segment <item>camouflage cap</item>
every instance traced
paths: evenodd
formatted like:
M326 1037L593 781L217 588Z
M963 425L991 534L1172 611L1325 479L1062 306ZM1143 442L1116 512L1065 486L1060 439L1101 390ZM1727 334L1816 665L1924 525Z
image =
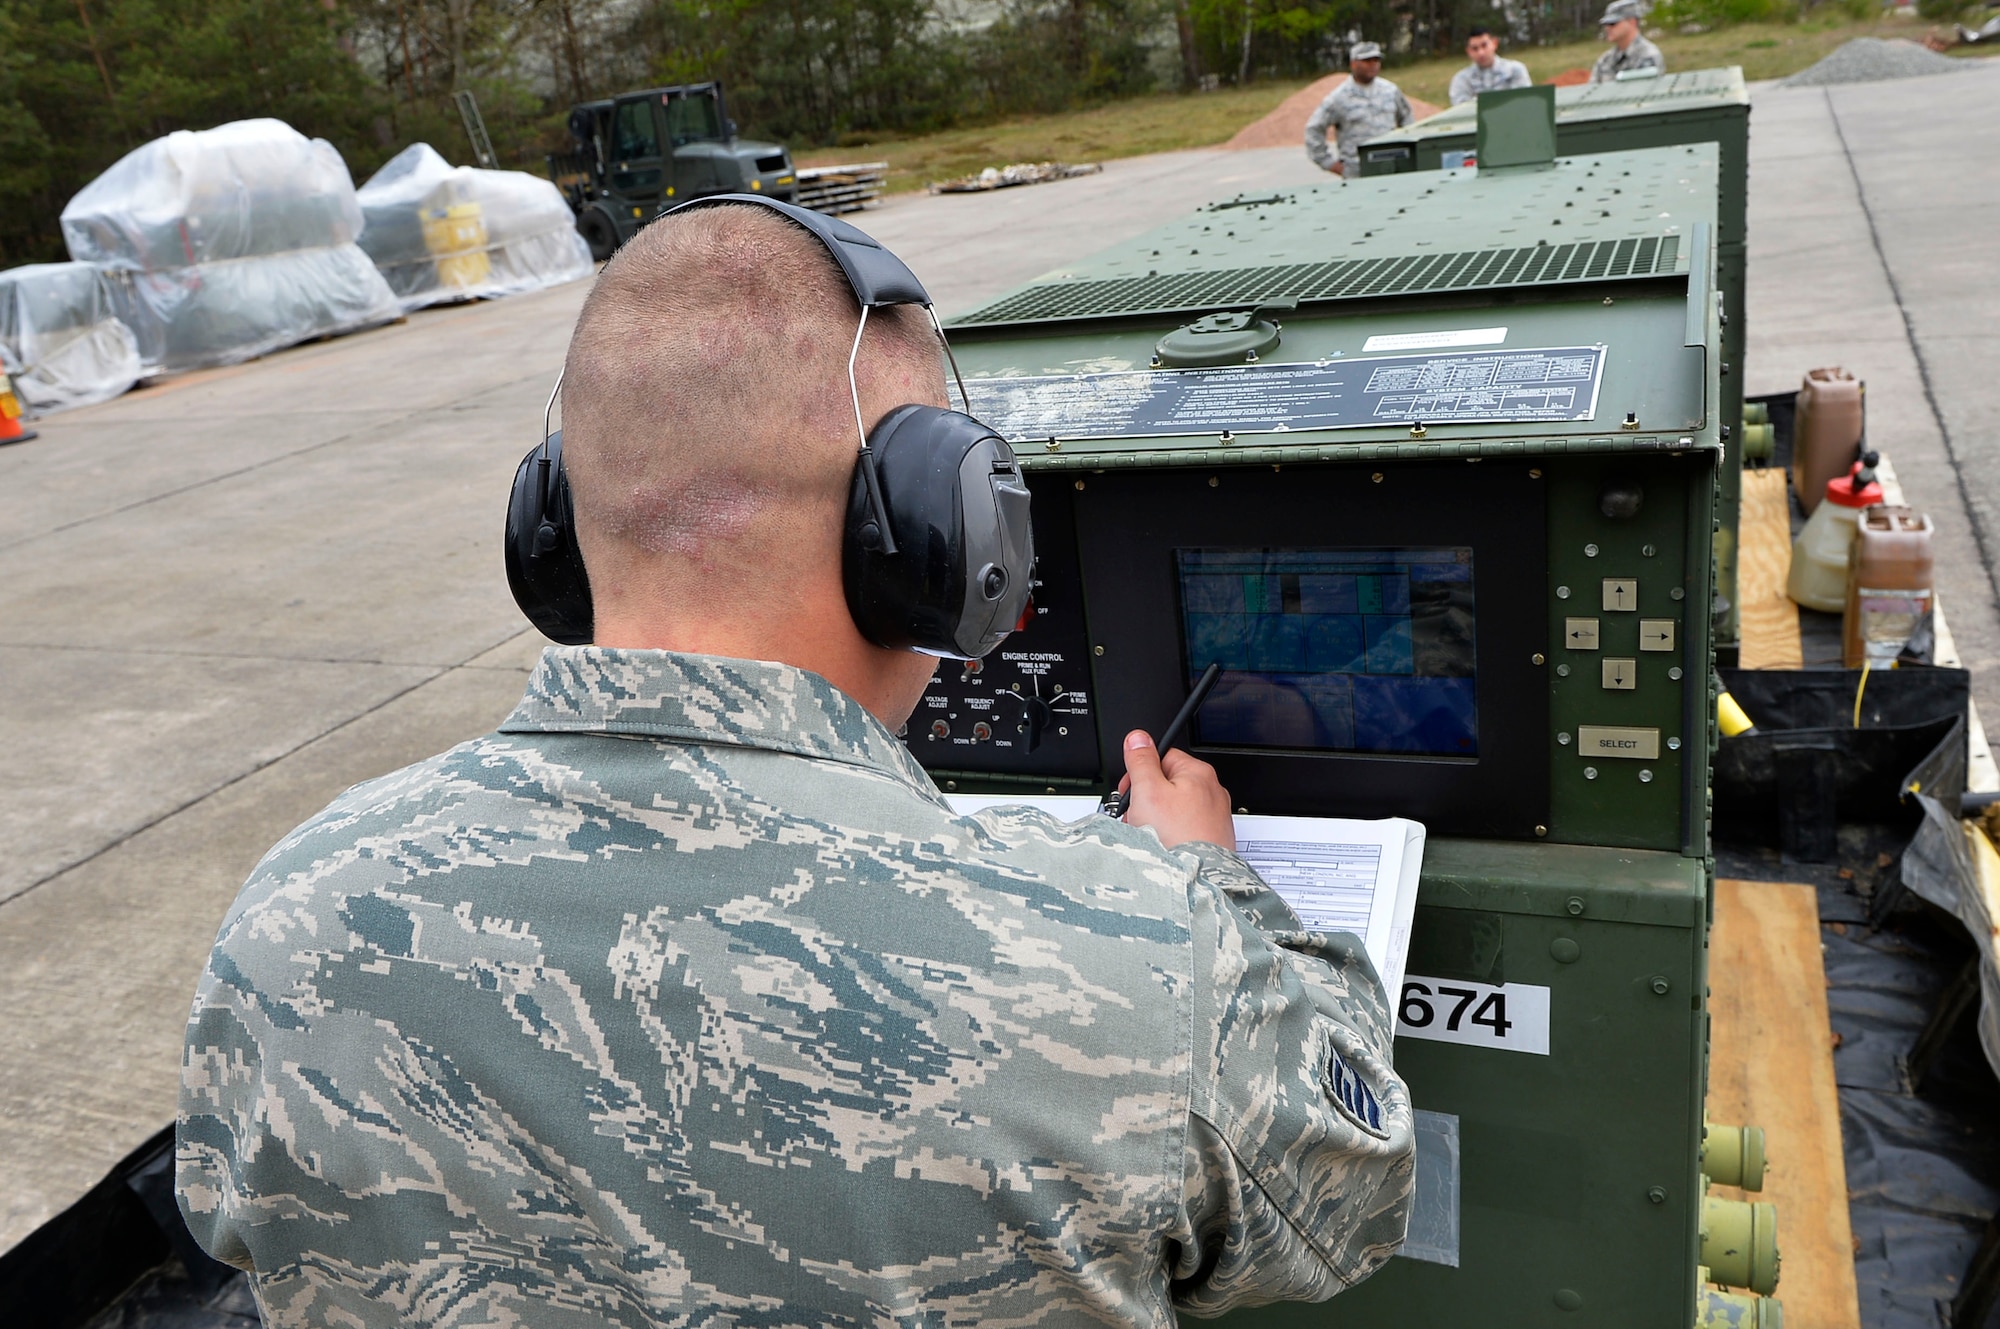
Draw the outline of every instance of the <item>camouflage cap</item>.
M1628 19L1638 22L1644 19L1644 11L1638 0L1611 0L1599 21L1601 26L1607 26Z
M1350 51L1350 62L1367 59L1373 59L1378 60L1382 58L1382 50L1378 43L1371 41L1362 41L1353 45Z

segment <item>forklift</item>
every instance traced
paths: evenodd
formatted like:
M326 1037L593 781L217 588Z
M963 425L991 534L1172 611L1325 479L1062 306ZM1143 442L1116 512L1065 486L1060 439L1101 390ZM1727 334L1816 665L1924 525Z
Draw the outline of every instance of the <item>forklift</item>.
M568 200L594 259L604 261L661 211L690 199L729 192L762 193L788 202L796 199L796 175L788 151L781 145L737 138L735 122L727 117L720 82L655 88L575 105L568 118L572 149L547 156L549 175Z

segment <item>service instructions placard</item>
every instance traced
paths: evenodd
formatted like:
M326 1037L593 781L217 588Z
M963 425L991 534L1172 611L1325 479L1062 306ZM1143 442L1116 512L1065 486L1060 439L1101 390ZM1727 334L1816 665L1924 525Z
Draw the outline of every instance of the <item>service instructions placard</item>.
M1593 419L1605 357L1604 346L1505 350L1470 350L1332 359L1305 363L1260 363L1220 368L1131 371L1077 375L970 379L971 412L1012 442L1051 439L1128 438L1230 433L1256 434L1408 424L1574 422Z

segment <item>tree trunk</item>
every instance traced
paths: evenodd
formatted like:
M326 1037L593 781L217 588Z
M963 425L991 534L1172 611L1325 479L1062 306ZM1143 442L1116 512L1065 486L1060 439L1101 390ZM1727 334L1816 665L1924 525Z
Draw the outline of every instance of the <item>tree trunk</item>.
M1182 81L1185 88L1192 89L1199 86L1202 74L1199 50L1197 44L1189 0L1176 0L1175 15L1180 52Z
M1248 84L1250 72L1255 4L1255 0L1244 0L1244 17L1241 44L1241 54L1237 82L1240 87Z
M124 125L122 114L107 65L97 40L84 0L75 0L88 44L101 77L110 108L122 129Z

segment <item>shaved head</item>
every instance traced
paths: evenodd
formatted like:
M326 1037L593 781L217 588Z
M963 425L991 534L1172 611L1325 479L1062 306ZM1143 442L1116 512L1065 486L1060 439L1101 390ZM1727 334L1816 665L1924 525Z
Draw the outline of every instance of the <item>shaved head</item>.
M861 311L837 264L816 237L769 209L746 204L712 206L669 216L643 229L605 266L579 317L567 358L564 385L564 467L574 494L577 530L600 616L642 612L652 603L677 615L783 611L787 598L840 590L841 531L859 440L846 366ZM904 306L872 311L856 367L863 416L870 428L890 409L911 402L946 405L939 343L921 309Z

